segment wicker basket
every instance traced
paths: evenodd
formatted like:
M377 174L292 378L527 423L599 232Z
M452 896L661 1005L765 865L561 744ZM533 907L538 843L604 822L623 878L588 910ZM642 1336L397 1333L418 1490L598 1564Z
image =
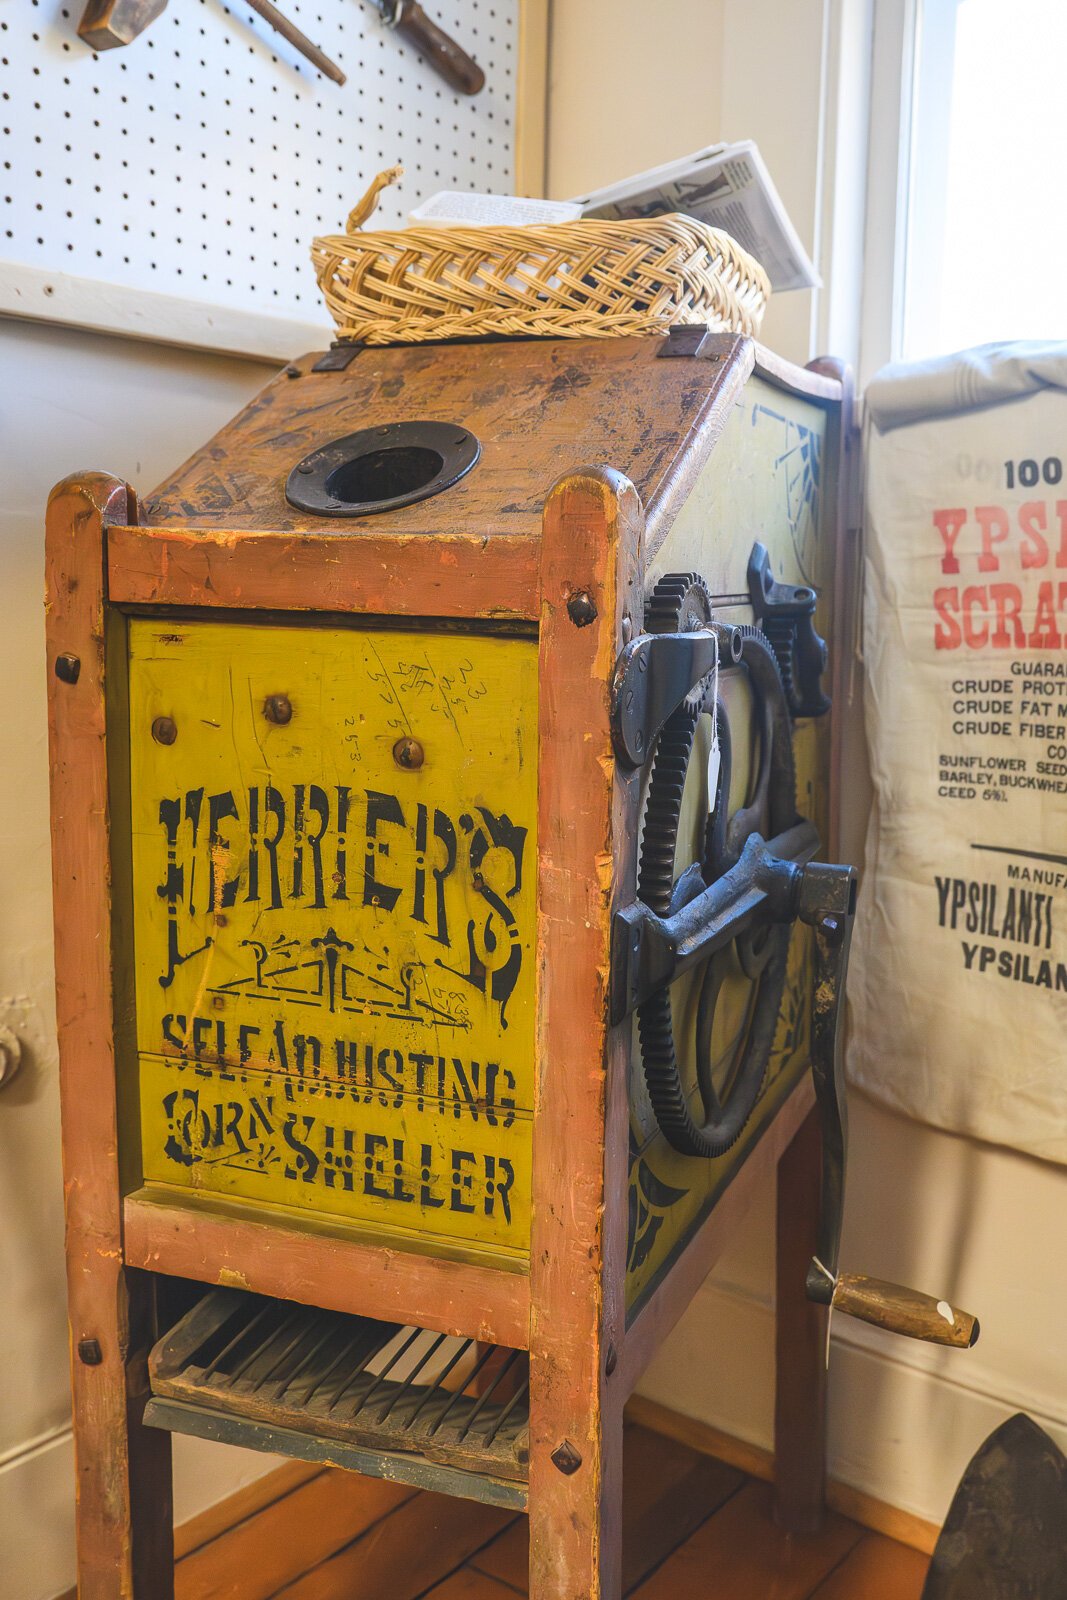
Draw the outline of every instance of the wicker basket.
M341 337L375 345L488 336L601 337L664 333L671 325L689 323L751 335L757 334L771 289L763 268L728 235L680 214L625 221L584 220L543 226L430 228L362 233L358 231L374 210L380 190L401 174L392 168L380 175L348 219L346 234L315 239L311 250L318 282Z

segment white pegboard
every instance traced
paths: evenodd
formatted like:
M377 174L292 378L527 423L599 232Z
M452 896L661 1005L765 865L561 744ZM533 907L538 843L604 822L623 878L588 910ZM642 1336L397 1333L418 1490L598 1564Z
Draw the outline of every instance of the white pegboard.
M439 188L512 191L519 0L429 0L425 9L483 66L487 86L477 97L456 96L421 57L382 24L366 0L280 0L281 9L348 73L343 88L322 77L254 12L216 0L177 0L130 46L94 54L76 35L84 0L7 0L0 8L1 257L38 280L41 270L249 313L321 323L325 316L307 254L313 235L339 230L351 206L380 168L400 161L407 171L402 187L385 193L377 215L387 227Z

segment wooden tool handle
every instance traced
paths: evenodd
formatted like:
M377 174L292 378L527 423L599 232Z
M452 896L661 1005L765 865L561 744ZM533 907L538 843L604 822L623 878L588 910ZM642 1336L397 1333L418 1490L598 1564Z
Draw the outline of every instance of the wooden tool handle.
M957 1348L970 1348L979 1337L979 1323L974 1316L933 1297L894 1283L855 1274L841 1273L836 1280L831 1303L835 1309L897 1334Z
M247 0L248 5L263 18L323 74L339 85L343 85L347 81L344 72L305 35L269 0Z
M473 96L481 91L485 82L484 72L471 57L429 18L417 0L402 0L393 26L427 59L456 92Z

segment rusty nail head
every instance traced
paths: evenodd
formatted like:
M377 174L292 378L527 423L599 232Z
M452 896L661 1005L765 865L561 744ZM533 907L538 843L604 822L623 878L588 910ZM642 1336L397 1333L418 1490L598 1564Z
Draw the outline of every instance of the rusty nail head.
M81 666L80 658L72 653L67 652L59 655L55 660L54 669L56 677L61 681L71 685L76 684L79 678Z
M560 1472L568 1476L576 1472L582 1463L582 1459L576 1448L569 1440L565 1439L551 1454L551 1460Z
M581 590L572 594L567 603L567 609L570 619L575 626L580 628L590 625L595 619L597 615L597 608L592 598L587 591Z
M422 767L425 759L424 748L418 740L409 736L405 736L395 742L393 749L393 756L397 765L408 770L416 770Z
M102 1351L98 1340L94 1338L83 1338L78 1341L77 1350L80 1361L86 1365L95 1366L102 1364Z
M166 746L172 745L176 740L178 731L175 721L167 715L155 718L151 727L152 738L157 742Z
M267 720L277 725L286 725L292 720L293 708L288 696L281 694L272 694L267 697L264 703L263 713Z

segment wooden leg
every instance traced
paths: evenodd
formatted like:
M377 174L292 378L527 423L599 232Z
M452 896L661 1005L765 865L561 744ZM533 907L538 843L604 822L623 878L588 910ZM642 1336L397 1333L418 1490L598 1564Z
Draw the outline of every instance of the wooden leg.
M173 1600L174 1564L170 1434L143 1426L142 1417L148 1394L145 1359L150 1336L149 1313L150 1286L145 1275L118 1270L107 1315L98 1279L91 1295L80 1296L72 1283L71 1314L74 1372L74 1418L77 1488L78 1600Z
M821 1524L825 1506L826 1309L806 1299L805 1276L815 1250L819 1211L821 1142L817 1112L813 1108L778 1163L777 1194L775 1476L775 1518L789 1533L815 1532Z
M529 1600L622 1600L622 1510L623 1420L621 1403L605 1403L598 1416L590 1414L596 1404L594 1396L583 1417L572 1415L568 1424L550 1400L542 1409L542 1425L551 1415L557 1426L546 1429L538 1424L535 1382L531 1386L531 1455L529 1504L530 1544ZM564 1470L575 1459L565 1451L575 1438L593 1443L573 1470ZM541 1436L547 1443L539 1449L535 1442ZM557 1444L548 1448L552 1437L559 1434ZM532 1378L537 1368L532 1360Z

